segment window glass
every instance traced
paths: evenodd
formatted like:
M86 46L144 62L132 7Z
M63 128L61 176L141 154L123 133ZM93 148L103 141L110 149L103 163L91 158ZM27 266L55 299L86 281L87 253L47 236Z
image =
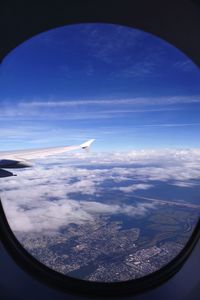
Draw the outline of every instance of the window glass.
M22 44L6 57L0 68L0 135L1 143L0 162L1 200L10 226L17 238L27 251L40 261L52 269L69 276L90 281L107 282L124 281L144 276L161 268L173 259L183 248L191 235L200 215L200 74L198 68L182 53L170 44L146 32L118 25L92 23L65 26L40 34ZM95 139L89 151L79 149L63 152L56 148L54 153L50 148L81 144L90 139ZM34 149L46 148L38 152L34 157Z

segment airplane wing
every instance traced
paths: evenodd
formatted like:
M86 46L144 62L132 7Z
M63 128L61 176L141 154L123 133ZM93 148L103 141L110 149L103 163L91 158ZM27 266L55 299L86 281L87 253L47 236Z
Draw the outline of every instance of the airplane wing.
M88 150L91 145L94 141L94 139L91 139L79 145L68 146L51 148L22 150L12 151L0 152L0 177L4 177L13 176L13 173L3 169L1 168L9 169L22 168L29 167L31 166L30 162L25 161L40 158L44 158L51 155L55 155L63 153L67 151L70 151L80 149L84 149Z

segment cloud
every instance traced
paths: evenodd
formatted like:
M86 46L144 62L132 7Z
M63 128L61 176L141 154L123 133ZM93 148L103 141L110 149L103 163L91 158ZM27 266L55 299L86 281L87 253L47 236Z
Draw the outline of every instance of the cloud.
M90 222L95 222L96 218L104 215L109 216L122 214L133 217L143 217L152 209L156 209L159 203L154 201L146 201L141 199L137 202L126 202L126 195L131 193L133 196L138 191L147 190L154 187L154 181L164 182L181 187L192 188L194 180L200 180L200 171L199 167L200 159L200 149L170 150L165 150L161 151L155 150L150 150L108 153L94 153L86 154L81 152L71 153L39 160L35 164L34 168L16 170L17 177L1 178L1 197L8 220L12 229L16 231L23 231L27 232L36 231L43 231L56 232L70 223L83 224ZM124 194L120 194L120 200L114 196L113 197L107 196L118 191L118 190ZM108 180L112 184L107 185Z
M171 184L179 187L187 187L185 188L192 187L190 188L197 186L198 186L198 184L193 182L188 182L180 181L176 181Z
M188 96L182 95L178 95L176 96L172 96L150 97L138 97L123 99L97 99L71 100L43 101L37 100L39 101L23 101L19 102L18 107L33 107L68 107L79 106L98 105L102 106L107 105L107 106L120 105L138 105L136 106L145 105L151 106L160 105L168 105L183 104L200 103L200 95L192 95Z
M192 72L196 70L198 70L198 68L191 60L187 59L183 60L176 61L174 64L174 67L184 72Z
M154 186L150 184L143 184L139 183L141 184L133 184L128 186L122 187L117 188L121 191L131 193L129 192L133 192L139 190L145 190L150 188Z
M150 209L155 208L153 203L148 204L142 202L136 205L128 205L122 202L121 204L101 203L96 201L78 200L74 200L70 194L74 193L82 195L88 195L92 196L98 193L98 185L109 177L109 170L95 170L95 172L83 168L69 167L65 166L63 167L53 167L49 169L40 167L35 170L28 169L20 171L17 178L10 178L3 184L1 196L6 214L10 225L13 230L26 232L33 231L41 231L45 230L52 231L56 231L70 223L83 224L90 222L95 222L96 215L104 215L123 214L131 216L142 216Z
M82 28L81 32L84 37L83 41L87 46L87 50L92 57L105 64L110 64L116 62L116 58L117 58L128 49L133 49L138 46L138 42L142 35L145 35L141 31L134 29L135 30L122 26L118 26L111 24L107 25L103 24L98 24L98 26L90 25L85 24Z
M79 224L83 224L91 222L95 222L95 217L98 215L103 215L124 214L132 217L135 216L143 216L149 209L153 209L155 205L152 203L141 203L136 206L130 205L110 205L96 202L82 201L78 201L66 199L64 200L60 200L56 202L50 201L43 202L38 206L31 208L26 209L16 203L8 203L8 201L3 200L3 205L9 224L14 231L30 232L51 231L55 232L64 226L66 226L71 223Z
M76 121L90 121L94 122L97 120L106 120L129 117L132 115L143 114L149 113L149 117L153 113L176 111L185 110L191 104L200 105L200 95L187 96L181 95L179 96L144 97L142 97L107 99L96 99L58 100L47 100L45 101L40 99L32 100L30 99L26 101L22 99L17 103L1 102L0 109L0 120L2 123L4 129L6 123L8 127L7 131L9 132L8 136L16 136L16 128L13 132L9 131L9 127L11 123L11 120L17 122L26 122L28 125L20 129L25 133L25 128L35 125L37 128L37 123L41 122L41 130L45 132L45 125L50 124L57 123L63 120L70 123ZM199 126L199 122L166 123L168 122L162 123L156 124L141 124L140 127L145 126L163 127L190 126Z
M180 127L195 126L199 126L200 124L200 123L196 122L194 123L169 123L153 124L144 124L141 126L146 127Z

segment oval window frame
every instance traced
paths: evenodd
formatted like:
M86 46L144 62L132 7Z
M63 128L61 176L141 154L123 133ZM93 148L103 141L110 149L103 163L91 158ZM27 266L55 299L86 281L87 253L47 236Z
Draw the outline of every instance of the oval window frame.
M190 238L185 246L177 256L165 266L157 271L144 277L124 282L111 283L91 282L68 277L49 268L41 263L25 250L16 238L11 229L6 218L1 201L0 202L0 232L1 240L7 250L17 263L22 268L36 278L53 287L68 291L75 293L83 293L95 295L110 296L119 296L127 294L131 294L141 292L159 285L164 282L172 276L178 271L189 256L192 250L200 237L200 219L198 222ZM194 63L194 58L191 54L191 48L187 52L184 47L177 46L176 38L171 40L163 27L163 32L156 29L158 25L152 27L153 22L153 18L145 23L146 19L141 19L141 23L138 23L138 19L133 20L130 10L130 5L136 8L135 17L138 11L140 16L146 7L141 10L140 6L129 1L113 1L111 7L107 6L106 1L93 1L84 6L80 2L75 0L73 3L65 2L66 15L62 16L58 15L57 19L49 20L44 24L41 22L39 29L36 25L33 31L30 27L28 30L21 28L21 35L1 51L0 56L1 62L7 54L23 42L35 35L60 26L84 23L107 23L127 26L145 31L155 35L168 42L190 57ZM151 15L156 17L156 13L155 8L159 7L158 2L150 10ZM23 5L22 14L27 13L28 7ZM34 16L38 11L34 9L34 3L31 8ZM54 11L53 5L50 10L49 6L47 11L51 11L51 17ZM92 7L93 14L88 9ZM161 18L157 16L157 21ZM41 4L41 9L44 9Z

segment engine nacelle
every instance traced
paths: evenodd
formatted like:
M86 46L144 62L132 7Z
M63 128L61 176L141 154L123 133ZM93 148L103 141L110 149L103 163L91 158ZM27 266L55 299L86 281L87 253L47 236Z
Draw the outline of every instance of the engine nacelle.
M31 166L32 165L24 161L8 160L1 160L0 163L0 168L4 168L9 169L9 168L13 169L20 168L26 168Z
M12 173L12 172L2 169L0 169L0 178L4 177L17 176Z

